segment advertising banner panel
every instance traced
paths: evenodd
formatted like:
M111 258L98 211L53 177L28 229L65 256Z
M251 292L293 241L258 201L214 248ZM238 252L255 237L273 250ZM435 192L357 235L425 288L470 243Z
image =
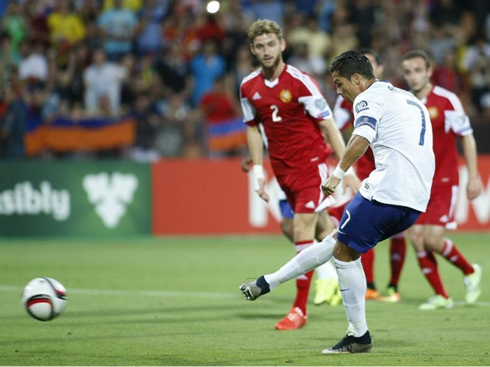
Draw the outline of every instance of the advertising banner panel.
M253 176L242 172L239 159L223 160L182 160L177 159L157 162L152 165L153 206L152 231L155 235L208 234L243 234L280 233L279 222L281 218L278 206L277 183L268 164L266 162L267 180L266 190L271 197L270 203L266 203L260 199L254 191ZM465 192L467 173L464 163L464 159L460 159L460 190L455 211L455 216L458 222L458 230L469 231L490 231L490 155L481 155L478 162L482 183L483 191L481 196L471 202L467 200ZM353 197L350 192L343 193L340 187L335 194L337 206ZM330 169L334 169L336 163L332 163Z
M26 162L0 162L0 236L101 236L149 234L151 220L150 165L119 161L95 162L44 162L28 161Z

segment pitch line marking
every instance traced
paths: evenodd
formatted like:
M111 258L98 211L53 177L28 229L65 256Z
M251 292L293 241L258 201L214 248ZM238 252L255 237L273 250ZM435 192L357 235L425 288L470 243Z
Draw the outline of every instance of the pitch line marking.
M179 297L210 298L226 298L230 299L243 297L241 295L229 293L205 292L195 292L173 291L150 291L101 289L70 289L66 292L70 294L92 295L115 296L137 296L160 297ZM0 285L0 292L22 292L23 288L22 287L7 285ZM490 302L480 301L482 302L477 302L472 306L485 307L490 307ZM466 303L462 301L455 301L454 306L466 306Z
M184 297L207 298L240 298L240 294L208 292L194 292L172 291L139 291L135 290L133 291L128 290L86 289L81 289L71 288L66 291L71 294L94 295L121 296L137 296L160 297ZM7 292L22 292L23 288L22 287L6 285L0 285L0 291Z

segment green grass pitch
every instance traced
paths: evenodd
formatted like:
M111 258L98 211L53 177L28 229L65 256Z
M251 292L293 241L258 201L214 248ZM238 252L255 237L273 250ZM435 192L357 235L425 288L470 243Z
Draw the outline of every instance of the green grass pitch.
M281 236L259 237L150 238L111 240L58 239L54 240L0 240L0 365L328 365L490 365L490 234L456 234L451 236L471 261L477 262L483 267L483 293L476 306L463 305L464 291L461 272L439 257L440 269L447 289L456 302L454 309L423 312L417 310L417 306L432 294L416 263L413 250L410 246L400 284L403 300L400 304L367 303L367 318L374 342L373 352L367 354L323 356L321 350L336 343L345 333L347 323L343 307L309 306L309 322L302 330L275 332L273 325L290 309L294 290L293 282L283 285L268 295L254 302L244 302L237 287L244 279L274 271L294 254L292 246ZM69 302L64 314L51 322L40 322L29 317L20 305L21 290L28 281L38 276L49 276L61 281L67 289ZM388 245L383 243L378 246L376 256L376 276L379 289L385 287L388 275Z

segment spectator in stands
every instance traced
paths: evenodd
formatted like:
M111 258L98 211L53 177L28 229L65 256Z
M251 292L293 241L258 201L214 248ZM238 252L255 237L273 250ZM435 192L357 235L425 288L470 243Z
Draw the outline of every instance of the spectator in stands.
M239 107L235 99L231 98L230 94L225 85L225 78L222 76L215 80L213 89L205 94L201 100L200 107L205 121L207 141L207 148L208 152L211 157L226 157L243 155L247 150L246 127L242 119Z
M456 63L456 56L454 50L449 50L445 55L443 59L443 63L440 65L435 67L434 72L432 78L434 84L444 88L453 92L461 99L462 99L463 105L466 105L465 100L466 101L465 95L467 91L466 76L457 70Z
M50 38L52 43L56 48L61 49L67 48L72 45L84 39L85 35L85 27L80 17L71 10L71 2L67 0L59 0L57 4L57 9L49 15L47 22L50 32Z
M269 19L274 21L280 25L284 24L285 7L282 1L276 0L250 0L250 9L255 15L256 19Z
M19 46L21 42L25 39L27 32L25 22L20 10L20 6L14 2L10 2L8 6L7 12L6 16L1 20L2 24L1 28L9 37L11 41L10 48L10 55L14 58L18 58L19 50Z
M165 49L155 61L155 68L161 80L164 91L164 94L167 98L173 94L181 94L185 99L189 98L191 91L191 87L189 77L189 68L184 56L183 46L178 43L174 43Z
M208 40L203 43L202 52L191 60L190 65L191 74L193 78L193 89L191 97L191 101L194 106L198 105L203 95L213 88L213 84L216 79L224 74L226 65L223 57L218 52L216 43L212 40Z
M26 23L27 33L27 38L32 41L38 41L48 46L50 42L50 30L47 24L46 14L44 9L45 5L40 2L36 0L28 0L24 8L24 13L23 15Z
M20 159L25 158L25 151L24 136L26 128L27 108L23 100L21 99L19 91L15 89L11 82L9 81L2 83L0 90L0 158L5 159Z
M194 156L200 156L200 144L198 141L196 131L198 126L195 115L190 107L179 94L174 94L164 101L159 107L159 112L164 120L158 130L155 145L161 156L166 157L181 156L185 154L186 146L190 144L197 146L197 152Z
M100 15L98 22L104 42L102 43L109 60L114 61L118 61L126 54L132 52L132 43L135 37L135 33L138 22L135 13L131 10L122 7L122 0L114 0L114 8L106 10Z
M48 75L48 61L45 55L43 45L39 42L33 42L29 45L24 42L21 46L21 53L23 57L19 65L19 71L20 79L32 82L39 82L43 83L47 81Z
M140 10L143 2L143 0L122 0L121 3L122 7L136 13ZM117 0L103 0L103 6L104 10L108 10L113 8L117 6Z
M168 3L158 2L157 4L157 0L147 0L145 6L140 11L138 15L140 22L139 27L139 33L137 41L138 51L139 54L153 53L157 53L162 46L162 22L168 10Z
M159 156L158 150L154 149L155 145L155 140L158 128L162 125L162 118L159 116L155 105L151 102L149 94L145 93L137 95L134 107L130 114L130 115L136 122L136 142L131 154L132 158L138 161L151 161L156 160Z
M310 54L309 49L308 43L299 43L295 45L293 54L288 58L287 62L292 65L305 72L311 75L319 82L327 70L327 65L323 57L319 56L314 56Z
M288 40L289 45L294 47L300 44L306 43L308 47L310 57L318 58L322 57L329 53L332 43L330 35L326 33L319 28L318 20L316 16L310 15L305 19L300 13L295 16L298 20L300 26L294 28L289 31Z
M488 107L487 99L483 100L481 99L490 92L490 65L489 61L490 57L490 44L482 38L477 38L468 49L465 55L464 61L465 68L469 71L471 84L471 98L479 113L484 112ZM486 104L487 108L484 108L484 104Z
M90 113L97 113L99 105L98 100L104 96L108 96L110 103L112 114L118 114L120 110L121 86L123 81L127 75L127 70L122 66L118 64L106 61L106 56L104 50L100 49L94 51L93 58L93 63L84 71L85 97L85 108Z

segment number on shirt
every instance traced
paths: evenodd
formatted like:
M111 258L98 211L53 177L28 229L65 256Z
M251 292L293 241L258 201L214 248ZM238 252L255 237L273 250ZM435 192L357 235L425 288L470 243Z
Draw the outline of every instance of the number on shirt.
M422 126L420 134L419 145L422 146L424 145L425 134L426 128L426 121L424 112L422 108L417 102L410 100L406 100L408 104L414 106L420 110L422 122Z
M270 108L273 112L272 113L272 121L274 122L278 122L282 121L282 116L281 118L278 114L279 110L278 106L274 105L271 105Z

